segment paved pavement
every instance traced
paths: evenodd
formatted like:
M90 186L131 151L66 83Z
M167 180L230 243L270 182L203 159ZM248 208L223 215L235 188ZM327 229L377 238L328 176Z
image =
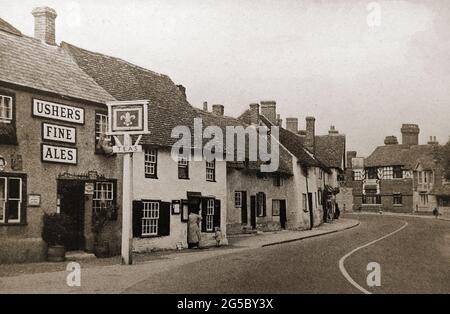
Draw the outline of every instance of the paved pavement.
M125 291L129 293L143 292L148 293L315 293L362 293L343 274L339 262L343 260L343 267L353 281L371 293L450 293L450 222L434 219L422 219L414 217L400 217L388 215L351 215L360 218L361 226L346 231L290 243L244 251L215 257L188 264L150 276ZM381 287L368 287L366 281L368 274L367 267L370 262L377 262L381 267Z
M49 263L18 265L0 265L0 273L8 273L4 270L20 268L34 273L15 276L0 277L0 293L120 293L139 284L143 280L165 273L176 271L181 267L188 265L196 265L210 259L220 258L222 256L237 254L276 244L300 240L341 231L358 226L359 221L354 219L340 219L330 224L326 224L313 230L303 231L285 231L243 236L236 236L229 239L230 246L216 249L192 250L187 250L180 252L169 252L152 255L150 259L146 258L138 258L136 264L129 266L117 265L118 259L114 259L106 261L98 260L102 265L91 265L91 261L82 259L78 261L81 266L81 287L69 287L66 283L66 278L69 272L64 270L68 263L59 263L55 264ZM41 267L45 272L38 272ZM54 267L54 271L48 270Z

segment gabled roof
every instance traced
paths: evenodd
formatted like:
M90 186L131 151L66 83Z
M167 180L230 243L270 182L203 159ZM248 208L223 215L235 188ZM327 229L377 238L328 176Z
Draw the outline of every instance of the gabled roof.
M7 32L13 34L17 36L22 36L21 32L10 24L4 20L0 18L0 31L2 31Z
M328 167L333 168L338 168L343 170L344 164L346 141L345 135L339 134L334 135L329 135L315 136L315 156Z
M150 100L149 113L149 127L150 135L144 135L141 141L142 144L170 147L179 140L171 136L173 128L177 126L188 126L191 132L194 137L194 118L202 118L203 127L212 126L218 126L222 129L224 136L226 126L240 126L247 127L248 125L237 119L225 116L221 116L192 107L188 102L183 94L172 80L166 75L157 73L130 63L124 60L79 48L67 43L62 43L62 47L70 53L83 71L94 79L97 83L118 100L146 99ZM286 152L281 152L279 172L292 174L292 166L290 155ZM258 170L261 165L261 161L247 163L246 169ZM227 166L240 168L244 163L230 162ZM210 140L205 138L203 144ZM224 152L226 143L224 141Z
M63 49L57 46L48 45L36 39L26 36L20 36L20 32L1 19L0 26L0 82L3 82L79 99L99 103L103 103L114 98L103 89L90 77L80 69L69 54Z
M420 163L424 169L430 169L434 167L436 155L438 149L438 145L411 145L411 146L400 144L393 145L386 145L377 147L371 155L365 159L365 167L399 166L402 166L406 169L413 170Z

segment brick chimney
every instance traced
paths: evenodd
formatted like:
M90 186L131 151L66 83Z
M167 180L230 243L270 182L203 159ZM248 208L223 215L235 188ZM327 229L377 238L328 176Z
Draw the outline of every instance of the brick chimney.
M356 158L357 156L357 152L355 151L348 151L347 154L346 158L347 162L347 168L352 168L352 158Z
M276 117L277 117L276 110L276 101L261 101L261 115L265 116L273 125L276 125L277 122Z
M430 138L427 144L432 145L438 145L439 143L436 138L436 136L430 136Z
M419 126L416 124L403 124L401 129L402 137L402 144L407 145L418 145L419 142L418 139L420 131Z
M297 134L298 132L298 118L292 117L288 117L290 118L286 118L286 129L292 132Z
M213 114L220 116L223 116L224 114L224 106L219 104L215 104L213 105L212 106L212 110Z
M204 101L203 104L203 110L207 112L208 110L208 102Z
M282 127L282 123L283 119L282 121L280 114L277 114L277 126Z
M386 136L385 141L384 139L384 144L387 145L394 145L398 144L398 141L396 136Z
M331 125L329 131L328 130L329 135L338 135L339 133L339 131L335 129L335 126L333 125Z
M32 14L35 18L35 22L34 37L50 45L56 45L55 36L55 21L57 14L55 10L51 8L47 7L38 7L32 10Z
M250 109L250 124L255 125L259 125L259 104L257 103L253 103L249 105Z
M312 152L315 153L315 118L311 116L307 117L306 118L306 127L305 146L308 149Z

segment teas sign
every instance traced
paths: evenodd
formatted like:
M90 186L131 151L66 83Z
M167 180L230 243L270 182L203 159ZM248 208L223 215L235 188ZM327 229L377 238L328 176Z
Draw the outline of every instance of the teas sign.
M72 106L66 105L35 99L33 99L33 116L39 117L68 122L76 124L84 124L84 109Z
M61 163L66 164L70 164L77 165L77 149L75 148L55 146L46 144L41 144L41 157L43 162Z

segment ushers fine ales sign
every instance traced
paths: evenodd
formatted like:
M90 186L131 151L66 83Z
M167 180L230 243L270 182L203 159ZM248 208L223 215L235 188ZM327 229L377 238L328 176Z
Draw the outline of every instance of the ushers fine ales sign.
M77 165L77 150L76 148L56 146L52 145L45 144L41 144L41 151L42 161L45 162L60 163Z
M84 124L84 109L72 106L66 105L35 99L33 99L33 116L45 118L62 121L78 124Z

